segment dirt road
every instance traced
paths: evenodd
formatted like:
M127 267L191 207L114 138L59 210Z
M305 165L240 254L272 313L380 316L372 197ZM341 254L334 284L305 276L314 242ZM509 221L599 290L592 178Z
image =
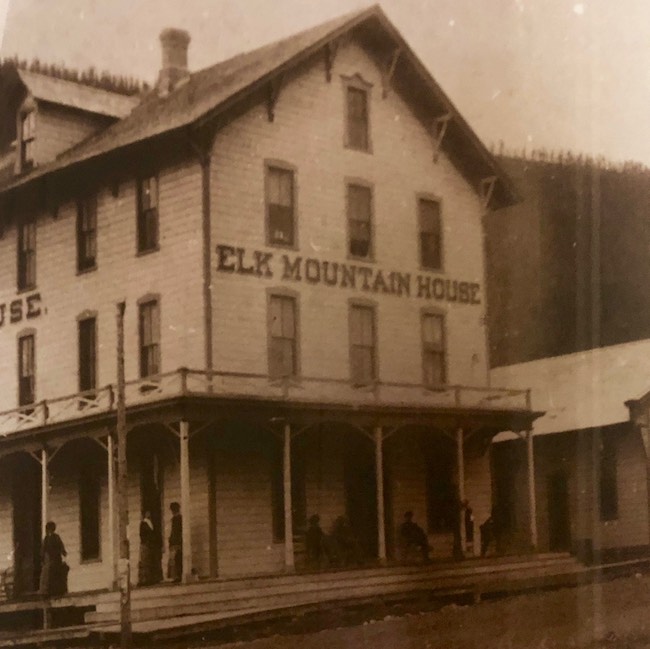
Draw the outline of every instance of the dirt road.
M514 597L470 606L447 606L438 611L400 617L387 617L352 627L328 629L316 633L270 637L247 642L230 643L219 648L256 649L516 649L522 648L557 649L569 647L607 647L611 649L639 649L650 646L650 575L631 577L593 585Z

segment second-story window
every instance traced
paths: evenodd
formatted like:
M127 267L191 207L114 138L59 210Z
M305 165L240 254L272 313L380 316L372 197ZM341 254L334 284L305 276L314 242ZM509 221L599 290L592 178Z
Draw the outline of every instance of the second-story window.
M375 311L372 306L358 305L352 305L350 309L350 355L351 377L353 384L361 386L374 383L377 379L376 352Z
M18 229L18 254L17 258L18 274L17 283L19 291L36 287L36 222L32 218L19 224Z
M34 146L36 126L36 112L32 110L22 115L20 125L20 165L22 171L28 171L34 166Z
M295 241L294 179L294 172L289 169L272 166L268 166L267 171L266 183L267 205L267 243L280 245L293 246Z
M138 187L138 204L137 227L138 252L146 252L157 250L159 245L159 239L158 180L156 176L151 176L140 180Z
M434 388L446 385L446 350L444 324L444 316L440 314L425 313L422 317L422 342L423 364L423 380L426 387Z
M97 346L96 335L96 320L93 316L79 321L78 326L79 362L79 392L93 391L97 386L97 367L96 350Z
M366 152L370 149L369 126L368 91L365 89L349 85L346 88L347 132L346 142L348 147Z
M160 315L159 304L157 300L152 300L147 302L140 304L139 311L140 362L140 375L142 378L156 375L160 373Z
M442 230L440 202L432 199L420 199L418 204L419 212L420 259L420 262L423 268L438 270L442 270Z
M293 297L282 295L271 295L269 303L269 376L273 378L290 377L296 376L298 366L297 357L296 301Z
M32 333L18 338L18 398L19 406L29 405L35 402L35 337Z
M80 200L77 205L77 267L78 271L85 271L96 267L97 247L97 199L96 195L92 195Z
M372 189L366 185L348 184L347 189L347 213L349 236L349 254L354 257L361 258L372 258Z

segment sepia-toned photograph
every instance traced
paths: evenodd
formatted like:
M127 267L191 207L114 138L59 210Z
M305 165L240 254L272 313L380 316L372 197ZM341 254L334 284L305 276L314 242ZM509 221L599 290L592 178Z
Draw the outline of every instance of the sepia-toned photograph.
M650 5L647 0L221 0L0 0L0 649L140 649L641 649L650 647Z

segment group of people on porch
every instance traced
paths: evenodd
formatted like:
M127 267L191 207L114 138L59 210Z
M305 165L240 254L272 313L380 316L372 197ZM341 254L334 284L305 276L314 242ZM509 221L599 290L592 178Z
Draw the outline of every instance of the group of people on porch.
M160 533L155 528L149 511L145 511L139 528L140 546L140 556L138 566L138 586L155 585L163 580L162 559L162 539ZM181 582L183 567L182 538L182 517L179 502L171 502L170 507L171 515L171 529L168 541L169 556L166 576L174 582Z
M309 568L358 566L364 563L364 554L361 543L353 526L346 516L340 516L335 519L328 535L321 529L319 514L315 514L310 517L305 535L305 545L307 564ZM69 569L64 559L68 555L63 542L56 532L56 524L51 521L46 524L46 534L42 542L41 559L40 594L47 597L61 596L67 592L67 577ZM139 527L140 553L138 568L138 586L155 585L163 580L162 557L162 540L160 532L156 530L149 511L144 511ZM405 560L414 552L425 562L429 562L431 549L428 536L422 527L415 522L413 512L405 511L403 520L398 529L397 539L400 559ZM182 519L179 502L172 502L170 506L171 516L171 529L168 541L169 555L166 577L174 582L180 582L183 574L182 529ZM460 516L462 516L467 544L472 544L474 540L474 524L472 510L467 501L463 501L458 511L458 530L454 532L454 556L460 556ZM485 556L494 539L494 522L492 515L480 526L481 546L481 556Z

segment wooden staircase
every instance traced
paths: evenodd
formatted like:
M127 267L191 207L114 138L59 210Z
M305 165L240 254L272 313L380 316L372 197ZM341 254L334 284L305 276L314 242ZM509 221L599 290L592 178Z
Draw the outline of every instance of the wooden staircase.
M519 591L537 587L572 583L585 568L571 556L554 554L529 557L514 557L484 560L470 560L460 563L381 567L308 574L263 576L252 578L207 581L188 584L166 584L134 590L132 594L132 616L134 633L149 633L166 629L213 624L222 626L229 620L233 623L240 623L248 618L277 617L283 612L293 614L307 609L349 606L372 600L386 602L420 597L425 594L429 597L469 596L476 602L482 595ZM119 600L117 593L104 593L97 596L95 611L86 613L85 620L103 635L118 632Z

